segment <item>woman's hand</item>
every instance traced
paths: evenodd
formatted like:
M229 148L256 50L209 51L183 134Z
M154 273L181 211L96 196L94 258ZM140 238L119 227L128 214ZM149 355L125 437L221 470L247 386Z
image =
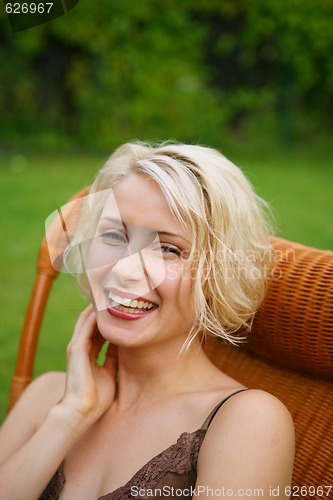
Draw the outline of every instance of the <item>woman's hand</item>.
M73 337L68 347L67 371L64 394L63 391L64 379L62 374L56 373L45 375L31 383L25 391L9 415L0 432L0 498L12 499L23 498L27 500L38 499L61 463L78 440L107 410L111 406L116 394L117 346L109 345L103 366L97 365L97 358L105 341L98 331L93 307L89 305L81 314L76 324ZM59 404L55 404L63 392L64 396Z
M74 410L87 419L88 422L92 424L97 420L109 409L113 402L116 394L117 356L117 347L112 344L110 344L107 350L104 365L98 365L97 359L105 341L98 330L93 306L90 304L80 315L76 324L73 336L67 348L67 374L65 392L61 404Z

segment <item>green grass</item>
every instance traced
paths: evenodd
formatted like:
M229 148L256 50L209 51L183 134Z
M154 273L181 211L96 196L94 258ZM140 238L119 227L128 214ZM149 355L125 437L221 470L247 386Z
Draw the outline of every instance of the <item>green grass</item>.
M1 342L0 359L0 421L5 417L10 381L14 369L17 346L24 316L35 274L36 253L43 235L45 218L73 194L92 181L104 158L91 158L74 156L65 158L32 156L26 157L0 157L0 205L2 218L1 231L2 284L0 295L2 308L0 338ZM243 168L260 195L272 205L280 236L312 246L328 249L333 249L333 217L332 183L333 179L332 150L324 154L303 152L299 153L285 152L260 154L235 150L229 157ZM65 368L65 348L70 338L76 318L85 303L78 293L76 287L68 275L61 274L55 282L43 323L38 349L35 370L36 375L49 370Z

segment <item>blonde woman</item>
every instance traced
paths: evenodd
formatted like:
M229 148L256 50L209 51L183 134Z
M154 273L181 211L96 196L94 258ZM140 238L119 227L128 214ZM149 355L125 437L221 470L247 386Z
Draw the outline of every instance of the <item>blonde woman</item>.
M259 390L249 390L216 368L208 359L204 350L206 340L213 336L235 344L244 340L244 334L264 296L270 256L268 241L269 229L263 214L263 205L240 170L216 150L199 146L175 144L149 145L134 143L122 146L112 155L98 174L87 198L75 236L66 252L66 263L90 298L91 303L79 316L67 354L67 373L46 373L29 386L3 425L0 435L0 498L7 500L28 499L94 500L101 499L196 498L258 496L267 499L278 490L280 498L287 498L283 491L291 481L294 452L293 421L283 404L271 395ZM97 360L104 343L108 343L104 364L98 364Z

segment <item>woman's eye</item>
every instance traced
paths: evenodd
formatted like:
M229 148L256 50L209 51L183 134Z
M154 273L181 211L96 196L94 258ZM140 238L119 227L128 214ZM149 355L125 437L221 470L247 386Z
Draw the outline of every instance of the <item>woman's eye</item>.
M162 253L169 254L173 254L179 256L181 255L181 251L177 248L172 246L161 244L161 247Z
M106 243L111 244L127 243L127 239L125 235L117 231L107 231L103 233L100 236Z

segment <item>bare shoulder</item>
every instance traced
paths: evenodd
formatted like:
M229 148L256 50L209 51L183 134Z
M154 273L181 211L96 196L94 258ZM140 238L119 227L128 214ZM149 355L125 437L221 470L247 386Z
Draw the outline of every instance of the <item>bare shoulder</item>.
M55 405L62 397L64 392L66 376L64 372L55 372L48 372L34 379L27 387L14 407L13 411L21 406L33 403L33 404L38 406L38 411L44 413L44 411L48 411L49 407Z
M252 389L248 389L233 395L225 402L219 414L217 414L217 421L224 419L226 415L232 414L233 418L238 417L243 419L245 415L248 420L256 422L259 418L262 424L264 421L275 422L282 421L285 423L292 423L291 415L285 406L281 401L271 394L262 390Z
M294 456L294 427L291 415L283 403L269 393L259 390L247 390L233 395L224 403L216 414L207 431L200 450L198 461L198 481L203 483L212 485L217 484L218 478L223 479L233 488L238 484L247 487L254 485L268 491L268 487L277 486L284 487L290 483L292 472Z
M288 438L293 436L294 428L292 418L288 410L282 402L274 396L267 392L260 390L251 389L239 392L231 396L221 407L214 418L207 432L207 437L212 436L217 439L221 433L222 437L226 430L230 431L235 430L239 435L246 430L251 431L251 435L259 434L265 436L271 434L275 436L278 434L285 434Z
M56 404L62 398L64 391L66 374L62 372L48 372L34 379L27 387L12 409L4 423L3 427L13 423L18 423L24 415L24 420L29 425L34 425L38 426L44 419L50 408Z
M51 408L59 402L63 395L65 386L65 373L59 372L49 372L37 378L29 384L7 417L0 429L0 463L27 440L33 434L43 421Z

